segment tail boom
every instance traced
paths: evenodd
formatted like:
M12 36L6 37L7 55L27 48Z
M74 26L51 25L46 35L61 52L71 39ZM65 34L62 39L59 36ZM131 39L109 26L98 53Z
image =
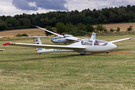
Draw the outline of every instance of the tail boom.
M75 50L71 50L59 49L50 49L38 48L39 49L35 52L39 53L43 53L56 52L73 52Z

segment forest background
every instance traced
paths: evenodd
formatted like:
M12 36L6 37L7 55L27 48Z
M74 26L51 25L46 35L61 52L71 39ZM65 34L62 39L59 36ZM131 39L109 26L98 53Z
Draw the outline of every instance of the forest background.
M78 35L80 36L84 35L88 32L92 32L96 30L97 31L101 32L103 31L107 31L107 29L106 28L102 26L102 24L119 23L124 23L135 22L135 6L127 5L126 7L124 6L117 7L103 8L100 10L92 9L94 10L87 9L80 11L77 10L73 11L55 11L46 13L38 14L40 13L34 14L25 14L25 13L18 15L18 14L14 16L0 16L0 31L18 29L31 28L35 28L36 24L37 25L41 27L44 27L49 30L57 32L61 34L62 33L67 33L72 34L76 36ZM118 26L116 30L118 33L120 30L120 28ZM126 30L132 30L132 26L131 26ZM112 32L115 30L111 29L109 30ZM98 25L95 27L91 26L93 25ZM49 33L46 34L49 35Z

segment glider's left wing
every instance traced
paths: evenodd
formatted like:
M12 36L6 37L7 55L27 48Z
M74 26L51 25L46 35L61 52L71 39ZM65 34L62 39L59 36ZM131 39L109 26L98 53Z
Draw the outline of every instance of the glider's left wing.
M82 39L74 37L66 37L67 40L76 41L82 41Z
M128 38L120 39L119 40L109 41L109 42L113 43L121 41L128 40L132 39L132 37Z
M58 49L69 49L76 50L81 49L85 49L85 47L83 46L73 46L69 45L71 46L58 45L53 45L39 44L35 44L21 43L16 43L8 42L4 44L3 45L3 46L10 45L22 46L31 47L41 48L45 48Z
M42 28L38 26L35 26L38 28L48 32L57 36L61 36L58 34L53 32L46 29Z
M4 51L4 49L0 49L0 51Z
M20 38L39 38L37 37L41 38L44 38L48 36L24 36Z

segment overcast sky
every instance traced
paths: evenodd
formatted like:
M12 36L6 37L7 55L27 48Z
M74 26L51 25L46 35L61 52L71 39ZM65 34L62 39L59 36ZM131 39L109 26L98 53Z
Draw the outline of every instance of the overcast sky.
M36 12L41 13L45 13L50 11L67 10L71 11L72 10L77 10L81 11L82 10L87 9L89 8L90 10L97 9L101 9L107 7L115 7L131 5L135 5L135 0L0 0L0 16L5 15L5 16L9 15L12 16L18 14L26 13L27 14L38 13Z

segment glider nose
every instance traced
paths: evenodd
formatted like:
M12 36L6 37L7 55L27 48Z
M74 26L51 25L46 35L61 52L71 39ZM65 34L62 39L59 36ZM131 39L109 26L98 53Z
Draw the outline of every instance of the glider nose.
M56 38L52 38L51 41L53 42L55 39Z

